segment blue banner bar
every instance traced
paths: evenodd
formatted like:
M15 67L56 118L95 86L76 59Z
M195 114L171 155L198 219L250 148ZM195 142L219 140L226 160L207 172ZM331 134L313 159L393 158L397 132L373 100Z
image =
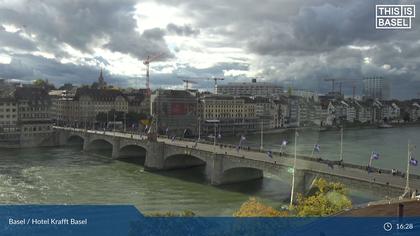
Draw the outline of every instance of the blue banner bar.
M363 236L420 235L420 217L406 217L402 218L394 217L336 217L308 218L287 217L277 218L245 218L223 217L144 217L134 206L122 205L115 206L111 205L66 205L62 206L52 205L20 205L16 206L0 206L0 235L41 235L45 236L54 235L139 235L183 235L270 235L303 236L309 235L324 236Z

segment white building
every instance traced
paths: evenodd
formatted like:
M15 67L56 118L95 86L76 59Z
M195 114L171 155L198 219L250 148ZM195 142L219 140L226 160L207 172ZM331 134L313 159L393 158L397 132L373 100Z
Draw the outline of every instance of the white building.
M11 98L0 98L0 132L14 132L17 130L18 114L18 106L16 100Z
M368 98L383 100L388 100L390 97L390 89L389 80L386 79L382 77L367 77L363 79L363 92L365 97Z
M242 82L238 82L230 83L218 86L218 94L236 96L257 96L270 97L275 96L277 97L283 94L283 87L277 84L266 82L258 82L254 78L251 83Z

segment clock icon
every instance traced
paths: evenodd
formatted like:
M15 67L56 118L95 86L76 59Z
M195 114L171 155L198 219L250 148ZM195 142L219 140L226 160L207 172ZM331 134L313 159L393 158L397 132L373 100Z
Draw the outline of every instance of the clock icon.
M392 225L390 222L386 222L383 226L384 230L388 232L391 231L393 226Z

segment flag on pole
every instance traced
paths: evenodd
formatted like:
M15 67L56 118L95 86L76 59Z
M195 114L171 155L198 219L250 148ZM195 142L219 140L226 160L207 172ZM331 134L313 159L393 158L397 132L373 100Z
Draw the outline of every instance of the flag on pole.
M371 155L371 159L374 160L378 160L380 158L380 154L377 152L373 151Z
M269 150L268 152L267 150L267 155L269 158L273 158L273 154L271 150Z
M320 150L320 144L315 144L314 147L314 151L318 152L319 154Z
M239 147L241 147L243 142L246 140L246 137L242 135L241 136L239 144Z
M414 166L417 166L418 164L418 160L416 160L412 154L411 152L410 155L410 164Z

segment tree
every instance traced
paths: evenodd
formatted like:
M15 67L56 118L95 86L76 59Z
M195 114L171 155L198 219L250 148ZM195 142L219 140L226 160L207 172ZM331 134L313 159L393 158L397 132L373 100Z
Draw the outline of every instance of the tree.
M404 121L405 122L410 122L410 116L409 112L406 111L401 114L402 118Z
M54 85L48 82L48 80L39 79L35 79L37 80L33 81L33 85L38 86L36 87L40 87L48 91L56 89Z
M251 197L251 198L242 204L239 210L233 214L236 217L281 217L288 216L288 212L284 211L279 211L273 208L262 203L254 197Z
M72 90L74 88L73 84L69 83L66 83L62 86L58 88L61 90Z
M90 87L92 89L99 89L99 83L97 82L93 82Z
M329 182L322 178L318 178L314 183L315 194L310 196L306 197L300 194L298 196L297 205L295 208L298 216L325 216L337 213L352 206L351 200L347 197L348 192L343 184L334 182Z

